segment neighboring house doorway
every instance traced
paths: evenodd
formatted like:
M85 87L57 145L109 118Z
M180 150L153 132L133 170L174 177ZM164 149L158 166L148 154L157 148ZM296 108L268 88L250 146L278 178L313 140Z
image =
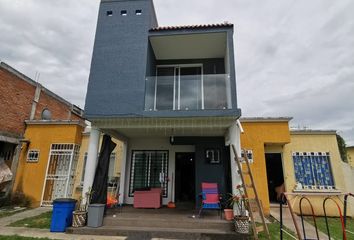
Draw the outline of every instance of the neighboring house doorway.
M185 153L177 152L176 155L176 164L175 175L176 173L175 182L175 200L178 207L178 202L181 205L191 203L191 207L194 206L196 196L195 193L195 153Z
M277 200L277 194L278 192L278 196L284 189L284 178L283 173L282 158L281 153L265 153L267 177L268 185L268 186L269 199L271 203L279 202Z
M51 148L47 165L47 170L43 190L41 206L51 206L53 201L58 198L68 198L72 197L74 182L75 173L79 155L80 146L75 144L51 144Z

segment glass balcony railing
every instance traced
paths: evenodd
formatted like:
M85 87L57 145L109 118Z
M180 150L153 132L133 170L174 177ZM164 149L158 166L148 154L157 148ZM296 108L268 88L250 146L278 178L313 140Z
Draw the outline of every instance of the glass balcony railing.
M230 79L229 75L223 74L213 74L211 75L185 75L163 76L151 76L146 78L145 101L145 110L148 111L177 110L196 110L231 109L231 102Z

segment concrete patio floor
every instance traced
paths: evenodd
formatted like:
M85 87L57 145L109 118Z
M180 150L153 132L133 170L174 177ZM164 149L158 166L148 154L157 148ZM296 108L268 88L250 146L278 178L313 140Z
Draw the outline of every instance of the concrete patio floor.
M170 209L165 207L158 209L136 209L130 206L124 206L122 210L118 209L113 209L107 210L103 226L98 228L91 228L87 227L79 228L69 228L66 232L77 234L84 234L105 235L114 236L118 235L122 236L126 236L130 239L152 239L156 238L175 239L250 239L247 235L238 234L234 231L232 222L227 221L221 218L218 211L204 211L201 218L197 218L198 213L197 210L180 207L182 208Z

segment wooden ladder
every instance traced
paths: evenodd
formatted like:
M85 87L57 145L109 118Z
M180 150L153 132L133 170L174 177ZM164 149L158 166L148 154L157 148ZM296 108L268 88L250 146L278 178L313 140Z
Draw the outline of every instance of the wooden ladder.
M263 210L256 188L252 172L250 166L250 164L247 158L247 152L248 151L244 150L244 156L240 158L239 158L236 150L234 145L232 144L232 148L235 158L234 158L238 168L238 174L240 175L246 199L249 199L246 202L248 206L246 206L250 215L254 239L258 240L258 233L261 232L265 232L268 238L270 240L270 236L268 228L266 222L265 224L265 219ZM249 196L249 192L248 194L249 189L253 190L255 198L256 199L251 199L255 201L262 221L262 225L258 227L256 225L255 220L251 206ZM244 175L248 175L250 179L251 183L250 184L246 184ZM241 161L246 162L245 166L247 166L247 169L243 170L242 171Z

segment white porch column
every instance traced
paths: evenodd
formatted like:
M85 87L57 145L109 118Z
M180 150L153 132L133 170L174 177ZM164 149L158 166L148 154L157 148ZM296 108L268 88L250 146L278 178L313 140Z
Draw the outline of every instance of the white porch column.
M123 141L122 158L121 166L120 179L120 183L119 194L120 192L119 199L119 203L124 203L125 188L126 172L126 166L128 159L128 143L127 141Z
M241 148L240 137L241 131L237 123L237 121L235 121L231 127L228 130L226 145L230 145L230 155L231 167L232 187L232 194L236 194L236 186L242 182L240 177L238 173L237 172L238 168L236 163L234 159L234 154L231 145L232 144L235 146L237 153L239 156L237 157L241 157ZM234 213L235 211L235 207L237 206L234 206Z
M83 199L83 203L85 203L86 202L85 195L89 190L92 186L95 174L97 163L98 150L99 144L100 134L99 130L95 127L92 126L91 129L88 148L88 153L86 163L84 180L82 194Z

